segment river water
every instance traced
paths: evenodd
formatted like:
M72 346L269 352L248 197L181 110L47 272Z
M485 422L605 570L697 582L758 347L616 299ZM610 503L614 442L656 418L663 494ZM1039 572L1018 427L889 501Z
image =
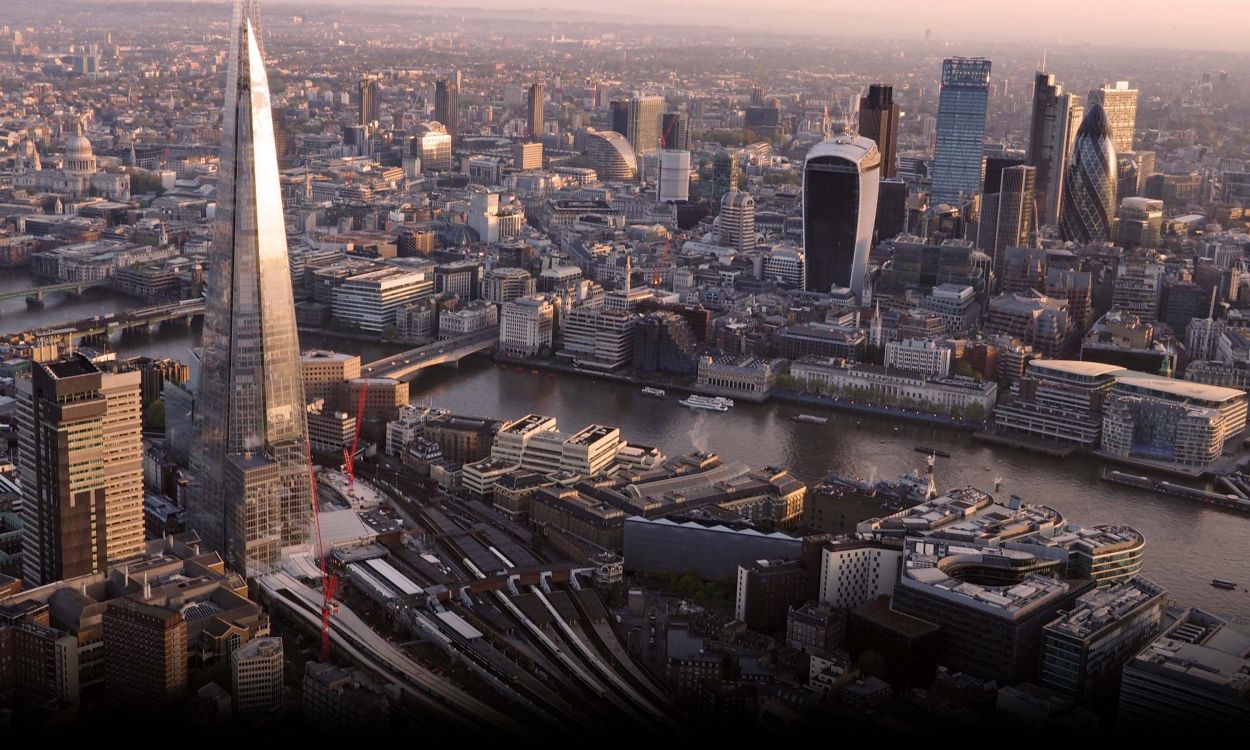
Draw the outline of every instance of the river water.
M634 387L571 375L552 375L496 366L481 356L452 367L427 369L412 384L412 399L460 413L506 419L532 412L555 416L564 431L574 431L593 421L618 426L628 442L660 447L669 457L700 448L751 464L785 466L804 481L815 482L829 472L892 478L922 465L916 446L934 447L952 455L938 461L936 472L939 489L970 484L991 492L996 478L1002 477L1001 500L1014 493L1027 501L1054 506L1071 521L1082 523L1126 523L1140 530L1148 540L1144 574L1165 587L1178 605L1193 605L1250 621L1250 517L1099 481L1099 463L1085 457L1059 459L977 442L969 435L943 429L784 404L742 402L726 413L689 410L678 405L674 396L662 400L641 396ZM0 331L22 330L136 307L136 301L101 290L90 290L80 300L51 295L43 309L27 309L23 299L0 302ZM190 348L198 343L199 325L114 337L109 345L122 356L172 357L190 363ZM301 336L303 347L334 348L360 354L367 361L396 350L395 346ZM0 290L30 286L27 275L0 272ZM829 417L825 425L796 422L791 418L801 411ZM1241 590L1225 592L1208 585L1215 577L1238 581Z

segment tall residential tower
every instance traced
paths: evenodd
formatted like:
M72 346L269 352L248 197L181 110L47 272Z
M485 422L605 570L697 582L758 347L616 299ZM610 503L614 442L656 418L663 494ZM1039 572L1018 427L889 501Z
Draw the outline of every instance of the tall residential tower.
M199 393L191 451L192 480L186 522L236 570L251 578L279 565L282 547L307 543L312 499L303 384L266 74L254 36L252 19L243 6L236 5L227 83L214 238L209 258Z

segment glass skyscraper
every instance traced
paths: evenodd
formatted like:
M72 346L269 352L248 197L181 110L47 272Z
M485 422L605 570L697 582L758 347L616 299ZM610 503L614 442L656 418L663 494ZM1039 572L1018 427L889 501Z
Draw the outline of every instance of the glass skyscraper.
M863 290L878 201L880 154L874 142L867 138L842 136L813 146L805 158L803 184L803 213L805 290L828 293L833 286L850 288L859 299Z
M187 524L233 568L249 577L272 570L280 563L281 548L308 542L312 498L302 377L267 78L255 36L250 3L235 7L223 123L217 210L207 272L207 303L204 322L198 401L191 450L192 481L187 508Z
M1037 72L1035 79L1033 98L1033 108L1028 149L1027 163L1036 168L1036 190L1041 223L1053 224L1057 222L1067 161L1084 109L1073 94L1064 94L1062 85L1056 83L1053 73Z
M876 143L882 158L881 177L885 179L893 179L896 174L896 159L900 109L898 104L893 101L891 86L883 84L871 84L867 95L861 98L859 114L859 134L872 140Z
M1116 205L1116 193L1118 168L1112 126L1102 106L1096 103L1087 112L1078 131L1065 176L1059 223L1061 238L1082 244L1111 241Z
M991 61L986 58L948 58L943 62L942 81L936 130L936 144L930 200L931 206L943 203L958 207L980 190L983 174L983 144L987 111Z

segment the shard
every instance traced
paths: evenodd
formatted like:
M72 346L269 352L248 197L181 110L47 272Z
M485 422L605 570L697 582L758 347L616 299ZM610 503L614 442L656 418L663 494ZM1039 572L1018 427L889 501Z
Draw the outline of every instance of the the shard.
M280 563L283 548L307 543L311 510L310 466L306 446L305 406L269 91L257 33L256 2L235 4L225 102L214 237L207 272L207 297L194 434L191 447L192 483L187 506L187 524L233 568L249 577L275 569Z

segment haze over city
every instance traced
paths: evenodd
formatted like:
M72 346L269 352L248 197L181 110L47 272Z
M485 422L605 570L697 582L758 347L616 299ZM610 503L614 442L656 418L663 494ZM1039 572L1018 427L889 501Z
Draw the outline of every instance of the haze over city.
M814 0L593 3L480 0L472 3L82 0L11 0L0 7L0 736L62 737L106 727L154 742L216 736L422 740L753 742L1044 737L1064 741L1215 737L1250 727L1250 66L1245 3L892 1L852 8Z

